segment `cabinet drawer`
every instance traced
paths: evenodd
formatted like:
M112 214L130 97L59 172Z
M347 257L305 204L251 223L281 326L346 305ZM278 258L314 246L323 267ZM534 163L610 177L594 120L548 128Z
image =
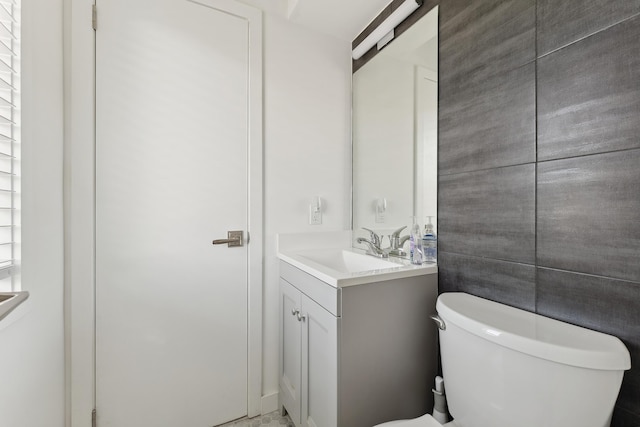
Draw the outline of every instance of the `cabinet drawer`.
M335 316L341 317L341 289L332 286L287 263L281 260L280 265L280 277L294 286L325 309Z

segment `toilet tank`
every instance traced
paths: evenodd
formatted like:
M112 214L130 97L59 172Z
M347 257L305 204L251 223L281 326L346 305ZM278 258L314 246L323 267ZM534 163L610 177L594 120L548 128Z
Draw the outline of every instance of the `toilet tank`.
M555 320L463 293L445 293L438 297L436 309L445 326L439 331L444 381L449 408L457 427L608 427L621 384L624 371L630 369L630 356L625 346L618 338Z

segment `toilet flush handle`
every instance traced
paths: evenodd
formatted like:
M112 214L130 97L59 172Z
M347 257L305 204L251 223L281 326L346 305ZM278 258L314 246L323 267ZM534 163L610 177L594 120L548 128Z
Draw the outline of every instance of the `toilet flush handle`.
M444 331L445 329L446 331L446 325L444 321L436 314L432 315L430 317L436 324L439 329Z

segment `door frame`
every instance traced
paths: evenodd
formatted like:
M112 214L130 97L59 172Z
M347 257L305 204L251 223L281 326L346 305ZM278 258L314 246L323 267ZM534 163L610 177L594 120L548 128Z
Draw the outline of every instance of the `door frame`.
M66 427L90 427L92 420L92 411L95 407L96 368L95 301L95 148L96 141L95 126L95 34L91 25L92 9L96 0L64 0L64 102L65 124L64 169L65 287L64 291L65 343ZM211 7L247 20L249 29L249 58L248 183L249 187L248 208L248 231L251 235L248 250L248 323L247 410L250 417L261 414L262 381L262 304L264 228L263 221L263 47L262 13L259 9L231 0L184 0ZM99 32L99 7L98 3L98 28Z

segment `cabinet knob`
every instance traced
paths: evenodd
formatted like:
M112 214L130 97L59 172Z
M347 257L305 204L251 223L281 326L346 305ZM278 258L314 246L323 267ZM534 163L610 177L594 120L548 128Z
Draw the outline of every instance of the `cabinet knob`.
M306 315L301 315L298 311L297 316L298 321L306 322L305 321L306 319Z
M292 309L291 314L294 316L298 315L299 316L299 310L295 309ZM299 319L299 317L297 318Z

